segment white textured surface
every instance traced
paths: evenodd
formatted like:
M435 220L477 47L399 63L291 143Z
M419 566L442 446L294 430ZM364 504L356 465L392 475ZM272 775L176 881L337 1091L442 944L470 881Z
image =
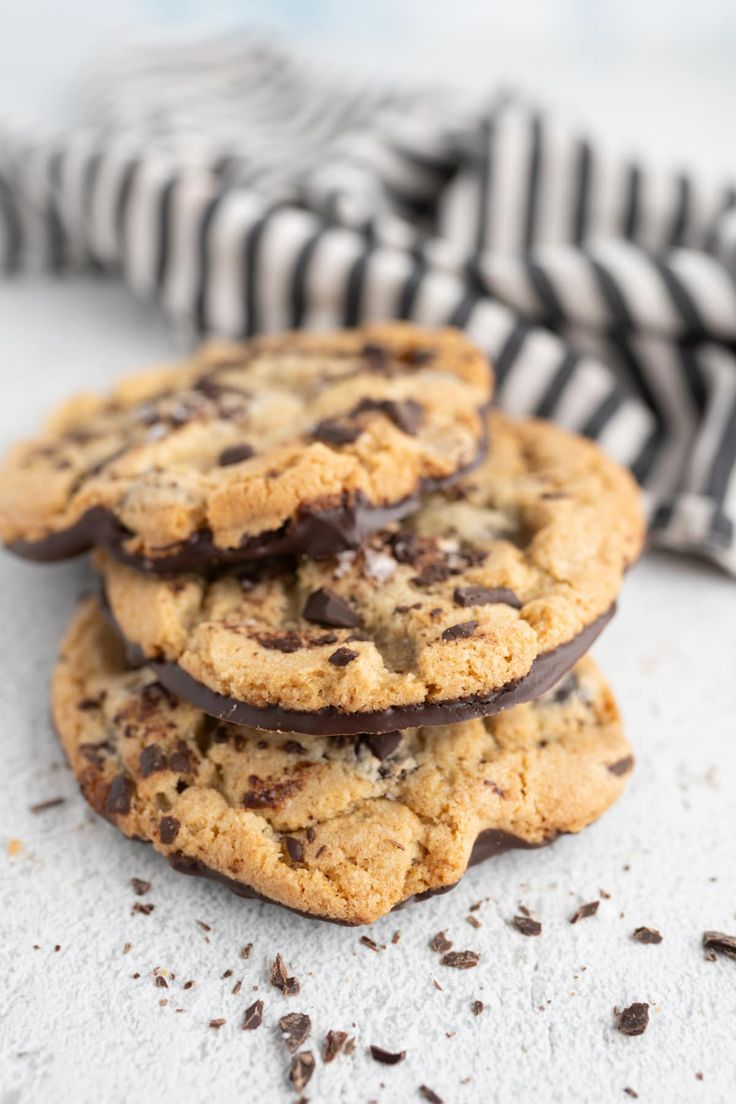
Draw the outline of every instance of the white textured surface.
M0 1041L0 1103L154 1101L290 1101L286 1055L275 1021L288 1010L311 1014L316 1048L330 1027L357 1034L356 1054L318 1067L307 1094L313 1102L417 1101L421 1082L454 1102L602 1102L626 1100L624 1086L651 1102L723 1102L735 1099L736 962L706 962L699 942L706 927L736 931L734 819L736 685L733 648L736 595L732 581L696 563L658 556L645 559L629 578L618 616L596 650L620 698L639 766L626 796L598 825L543 852L508 855L475 869L453 893L388 917L370 931L382 943L400 928L401 941L376 954L358 943L359 931L309 922L272 907L240 901L218 887L177 875L145 847L125 840L86 810L48 726L47 682L60 633L88 577L82 564L40 567L0 557L0 838ZM161 326L111 285L80 282L17 285L0 290L0 350L3 384L0 424L2 444L35 426L42 411L70 390L105 382L131 365L171 352ZM464 972L444 969L426 944L443 927L459 948L481 951L480 967ZM653 1005L649 1031L641 1038L625 1038L615 1030L612 1009L638 999ZM302 983L302 995L288 1001L266 983L274 952L281 951ZM545 924L540 939L525 938L507 924L521 901ZM131 915L131 875L151 880L152 915ZM241 1012L258 995L266 1001L265 1024L254 1034L240 1031ZM379 1066L365 1054L369 1042L408 1053L401 1066ZM595 917L570 926L568 916L604 888L610 894ZM629 938L634 927L659 926L665 938L660 946L641 946ZM177 974L167 990L155 987L151 972L157 965ZM485 897L479 931L466 922L468 904ZM64 805L32 816L29 804L64 796ZM469 1009L475 997L488 1006L477 1020ZM11 838L23 841L19 855L6 853ZM238 957L246 942L255 945L249 962ZM207 1026L214 1016L228 1021L217 1033ZM230 993L237 978L244 979L240 995ZM196 919L212 926L208 938Z

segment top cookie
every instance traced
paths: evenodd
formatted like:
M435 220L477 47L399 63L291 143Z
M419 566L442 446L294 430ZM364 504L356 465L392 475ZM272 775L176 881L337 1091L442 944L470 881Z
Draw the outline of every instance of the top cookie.
M401 322L327 334L291 333L245 343L210 343L189 360L123 380L109 396L85 395L70 401L53 417L45 434L13 449L0 473L0 538L17 553L38 560L57 560L99 544L145 571L167 573L291 552L321 557L359 546L368 532L415 509L419 494L453 479L481 458L485 448L483 409L490 400L491 371L482 354L456 330L427 331Z
M188 574L169 580L147 578L105 556L97 557L113 618L138 655L151 660L163 684L211 714L237 723L309 734L377 732L463 720L535 698L560 678L587 649L612 612L624 570L638 554L644 533L637 489L631 477L589 442L542 421L515 421L494 413L489 424L490 450L486 463L455 488L432 496L408 521L373 534L362 549L327 560L229 571L212 580Z

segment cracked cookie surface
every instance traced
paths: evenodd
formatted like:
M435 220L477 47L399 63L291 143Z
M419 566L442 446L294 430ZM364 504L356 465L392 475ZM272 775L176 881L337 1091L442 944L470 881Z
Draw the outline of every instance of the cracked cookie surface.
M452 489L428 497L419 511L401 524L373 534L361 550L325 560L228 572L212 579L186 574L167 580L146 577L102 554L97 560L113 617L125 638L156 666L162 682L214 715L259 727L321 734L376 731L457 720L489 713L542 693L584 653L611 613L625 570L640 551L644 530L636 486L630 476L591 443L544 422L512 420L496 413L490 416L490 451L486 463Z
M327 334L296 333L257 338L245 344L211 343L187 361L124 379L109 396L82 395L55 413L44 436L14 447L0 474L0 538L16 552L40 560L60 559L98 544L147 571L185 570L288 552L320 555L358 546L367 532L410 511L420 493L451 480L481 458L485 446L483 409L490 399L491 371L481 352L454 329L427 331L406 323L392 323Z
M616 702L592 660L586 658L546 696L497 716L444 727L409 730L374 739L334 737L303 741L298 734L273 734L217 722L167 691L149 668L128 669L120 643L93 598L79 607L63 643L52 686L53 719L86 801L127 835L149 841L177 867L222 878L238 893L258 895L313 916L351 924L370 923L411 896L447 888L461 879L483 832L509 834L515 846L539 846L561 833L577 832L602 814L621 794L633 765L632 749L622 733Z

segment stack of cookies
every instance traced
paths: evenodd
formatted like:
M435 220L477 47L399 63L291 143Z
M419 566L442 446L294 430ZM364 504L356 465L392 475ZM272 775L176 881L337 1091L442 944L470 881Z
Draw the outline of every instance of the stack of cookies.
M242 896L264 898L305 914L347 924L369 923L411 898L431 895L457 883L468 866L510 848L535 848L589 825L620 795L634 762L610 689L586 651L612 616L623 575L640 550L644 532L635 483L591 443L544 422L514 420L490 409L493 373L482 354L459 333L389 323L332 334L295 334L208 345L187 362L127 378L110 395L77 397L56 414L44 435L13 450L0 476L0 536L13 551L37 561L61 559L93 548L100 594L82 602L67 632L53 680L53 715L60 738L87 802L127 835L147 840L178 870L217 879Z

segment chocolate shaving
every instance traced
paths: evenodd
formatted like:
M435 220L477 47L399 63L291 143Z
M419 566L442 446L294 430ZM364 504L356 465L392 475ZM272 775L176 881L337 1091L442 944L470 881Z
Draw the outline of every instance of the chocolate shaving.
M716 931L706 931L703 935L703 946L707 949L718 954L722 954L728 957L736 959L736 936Z
M303 616L307 621L330 627L354 628L360 626L360 619L348 603L333 591L327 588L320 588L310 594L304 607Z
M310 1052L302 1052L295 1055L292 1059L289 1078L294 1087L297 1092L302 1092L310 1080L314 1072L315 1066L315 1060L314 1055Z
M311 1032L311 1019L306 1013L294 1012L281 1017L279 1021L283 1041L291 1053L296 1053L309 1036Z
M539 936L542 932L542 923L528 916L518 915L513 917L513 924L522 935L529 936Z
M113 778L108 791L105 804L105 811L110 814L119 814L124 815L130 812L133 794L133 783L127 775L120 773Z
M133 876L130 880L134 893L139 896L144 896L151 890L151 883Z
M632 934L632 938L641 943L646 944L657 944L661 943L663 938L661 934L658 930L643 926L636 929Z
M329 1030L325 1038L323 1053L323 1060L326 1065L332 1062L342 1049L348 1037L347 1033L343 1031Z
M300 984L297 978L289 976L283 959L281 955L277 954L271 968L270 979L270 983L281 991L285 997L297 995L300 991Z
M453 641L461 639L465 639L471 637L477 627L477 621L469 621L464 623L460 623L449 627L442 632L442 639L446 641Z
M169 816L165 816L161 818L159 825L159 833L162 844L170 844L175 840L178 834L180 827L180 823L176 818Z
M251 1031L260 1027L263 1020L263 1016L264 1004L263 1000L257 1000L245 1010L242 1023L242 1030Z
M395 1065L402 1061L406 1055L406 1051L396 1052L390 1052L378 1046L371 1044L369 1049L372 1057L376 1062L387 1065Z
M251 458L254 454L253 448L247 444L243 443L226 447L218 456L218 466L228 466Z
M453 943L449 940L448 940L444 931L437 932L430 942L430 948L434 951L441 954L451 950Z
M423 1084L419 1086L419 1092L422 1097L431 1104L443 1104L443 1100L439 1095L426 1085Z
M29 807L29 811L33 814L37 814L59 806L65 803L66 799L62 797L57 797L34 804Z
M512 590L503 587L495 588L468 585L455 588L453 595L454 603L462 607L480 606L492 604L504 604L520 610L523 604L519 597Z
M579 920L590 917L596 914L599 908L600 902L599 900L595 900L588 903L581 905L570 918L570 924L576 924Z
M635 1002L620 1012L619 1017L618 1030L624 1034L630 1036L639 1036L645 1032L649 1021L649 1003Z
M441 959L441 964L449 967L461 969L468 969L477 967L480 959L480 953L467 950L465 951L451 951L443 955Z
M358 653L346 647L340 647L328 657L328 661L333 665L339 667L345 667L358 657Z

